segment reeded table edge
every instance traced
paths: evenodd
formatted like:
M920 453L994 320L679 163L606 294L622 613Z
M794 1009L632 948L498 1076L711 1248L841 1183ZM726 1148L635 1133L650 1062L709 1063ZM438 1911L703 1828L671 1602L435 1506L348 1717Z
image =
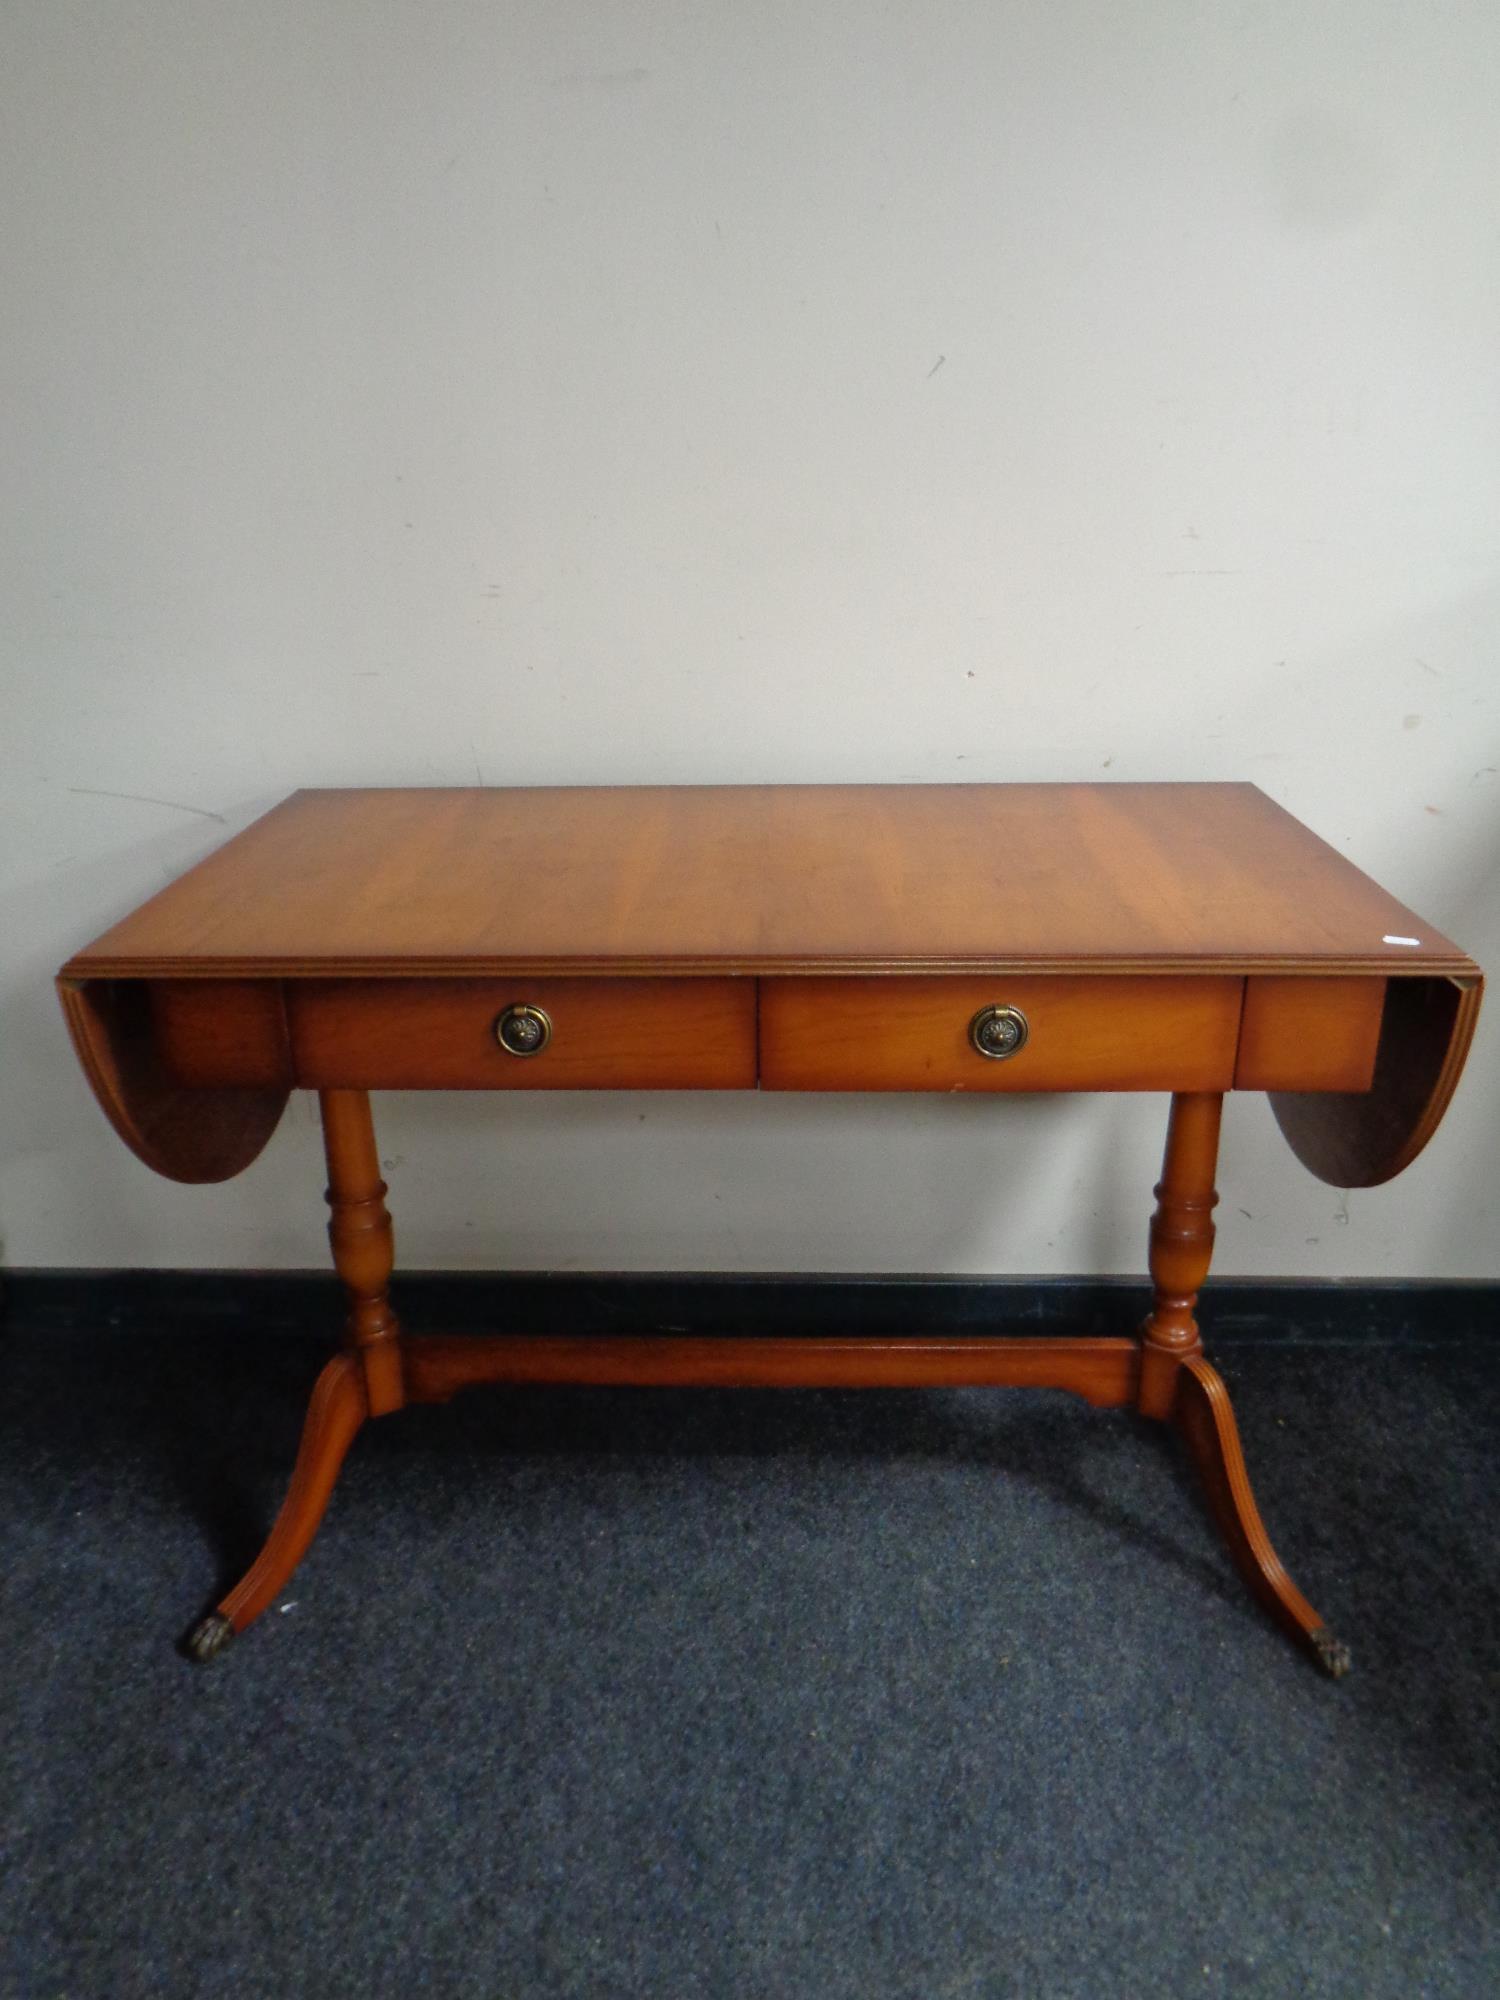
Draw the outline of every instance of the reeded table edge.
M1417 959L1385 955L1320 957L1239 954L1223 956L1084 957L900 958L787 956L727 958L664 955L409 957L198 956L167 958L90 957L86 954L70 959L57 975L58 983L105 979L279 978L290 979L399 978L683 977L926 976L1004 977L1018 975L1224 975L1440 977L1480 980L1478 963L1465 956Z

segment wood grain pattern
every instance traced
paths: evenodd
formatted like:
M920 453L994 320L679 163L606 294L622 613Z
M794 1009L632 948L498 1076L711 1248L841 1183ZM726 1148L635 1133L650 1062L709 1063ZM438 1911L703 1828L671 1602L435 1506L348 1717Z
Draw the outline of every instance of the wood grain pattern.
M285 974L712 973L964 970L1021 971L1476 971L1466 956L1251 785L1238 784L839 786L309 791L297 793L71 960L68 976ZM1386 935L1416 936L1416 947L1390 947Z
M287 1087L294 1081L281 982L274 980L154 980L147 983L152 1022L164 1069L177 1082L190 1086Z
M1226 976L1010 976L992 979L957 976L767 978L761 981L761 1086L771 1090L922 1091L1226 1090L1233 1079L1242 982ZM969 1038L970 1022L983 1007L1013 1005L1028 1018L1029 1038L1014 1055L998 1061L978 1054Z
M325 1365L312 1392L288 1492L265 1545L246 1575L215 1607L236 1634L252 1623L279 1596L316 1535L347 1452L368 1414L360 1366L351 1354L338 1354Z
M419 1089L752 1089L756 1081L756 982L699 979L539 980L362 980L288 982L287 1001L295 1077L303 1085ZM539 1053L518 1058L499 1047L493 1031L497 1016L514 1001L542 1007L552 1021L552 1037Z
M414 1401L445 1401L462 1389L486 1383L573 1383L598 1385L835 1388L862 1386L897 1387L1022 1386L1065 1389L1098 1406L1119 1406L1134 1399L1138 1346L1124 1338L921 1338L681 1336L408 1336L403 1342L408 1395Z
M1409 978L1389 982L1372 1087L1364 1094L1271 1094L1272 1110L1294 1153L1315 1176L1341 1189L1382 1184L1403 1171L1429 1143L1445 1112L1462 1073L1477 1022L1482 989L1479 979Z
M239 1173L261 1153L280 1120L290 1091L284 1083L261 1089L232 1088L209 1090L186 1087L164 1068L143 982L59 979L58 991L75 1051L99 1105L122 1140L146 1165L170 1180L198 1184L224 1181Z
M1222 1097L1213 1092L1174 1095L1170 1112L1161 1179L1155 1188L1156 1208L1149 1228L1148 1255L1154 1293L1153 1307L1141 1329L1142 1345L1139 1406L1144 1415L1164 1419L1172 1409L1180 1363L1202 1347L1194 1308L1210 1267L1215 1232L1212 1215L1219 1198L1214 1185L1222 1114Z
M1369 1088L1373 1075L1387 982L1379 978L1340 978L1257 976L1247 979L1234 1084L1239 1089L1310 1091L1362 1091Z
M1274 1620L1310 1652L1324 1671L1334 1678L1340 1678L1350 1665L1348 1649L1332 1637L1319 1614L1296 1587L1270 1542L1254 1499L1230 1399L1221 1377L1200 1355L1186 1359L1178 1373L1172 1418L1196 1465L1211 1513L1242 1576Z
M335 1268L344 1286L349 1308L344 1341L359 1361L370 1415L384 1414L401 1407L404 1399L400 1361L400 1326L389 1297L389 1282L394 1263L394 1231L385 1196L369 1098L363 1091L338 1089L321 1091L319 1103L328 1173L329 1237Z

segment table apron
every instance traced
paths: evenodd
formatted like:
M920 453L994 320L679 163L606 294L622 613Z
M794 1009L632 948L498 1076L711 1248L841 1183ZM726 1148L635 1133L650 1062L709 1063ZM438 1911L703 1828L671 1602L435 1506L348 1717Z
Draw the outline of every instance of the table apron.
M450 977L302 979L162 979L149 981L150 1017L163 1067L175 1082L188 1086L401 1089L763 1089L785 1091L980 1093L1094 1091L1364 1091L1371 1084L1386 987L1385 978L1201 974L961 974L747 977ZM1000 1058L983 1055L972 1035L975 1018L991 1006L1009 1009L1025 1024L1022 1045ZM501 1015L517 1005L544 1015L548 1039L534 1055L512 1055L496 1036Z

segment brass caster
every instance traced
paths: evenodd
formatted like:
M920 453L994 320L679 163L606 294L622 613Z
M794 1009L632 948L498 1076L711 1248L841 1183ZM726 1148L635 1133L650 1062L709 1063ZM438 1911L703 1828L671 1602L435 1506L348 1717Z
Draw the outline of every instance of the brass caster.
M236 1633L230 1620L216 1611L202 1619L187 1638L186 1649L190 1657L199 1664L206 1664L227 1648Z
M1340 1679L1348 1672L1352 1664L1352 1657L1349 1647L1335 1637L1327 1627L1319 1627L1308 1635L1310 1645L1321 1668L1331 1679Z

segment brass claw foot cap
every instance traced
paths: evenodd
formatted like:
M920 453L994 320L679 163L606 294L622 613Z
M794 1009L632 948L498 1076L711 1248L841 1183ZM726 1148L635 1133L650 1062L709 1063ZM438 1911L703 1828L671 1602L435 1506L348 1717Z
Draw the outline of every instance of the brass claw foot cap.
M1308 1635L1310 1645L1322 1670L1332 1679L1340 1679L1348 1672L1352 1664L1352 1656L1348 1646L1336 1638L1327 1627L1319 1627Z
M192 1659L201 1664L209 1662L226 1648L235 1636L234 1627L228 1618L215 1611L202 1619L186 1639L186 1650Z

